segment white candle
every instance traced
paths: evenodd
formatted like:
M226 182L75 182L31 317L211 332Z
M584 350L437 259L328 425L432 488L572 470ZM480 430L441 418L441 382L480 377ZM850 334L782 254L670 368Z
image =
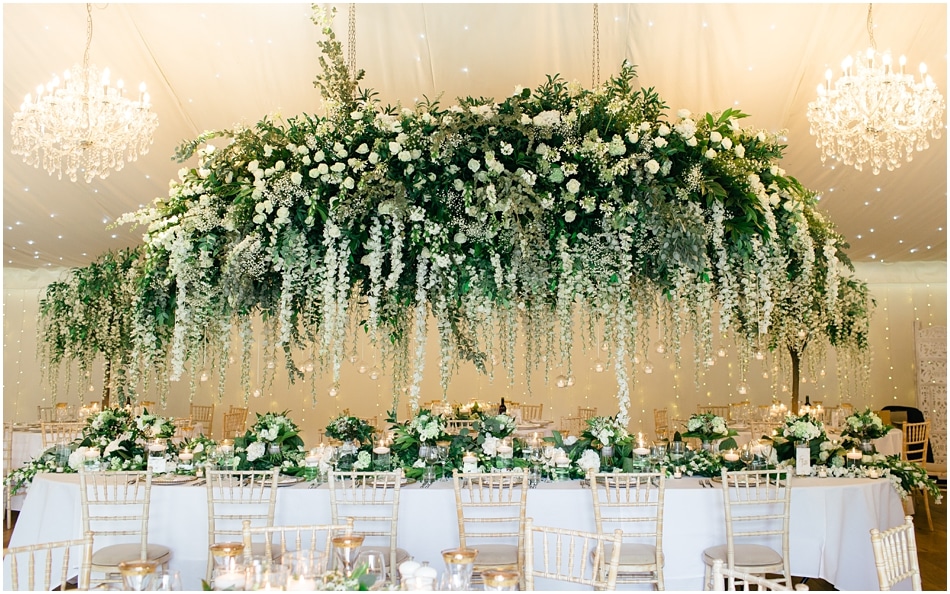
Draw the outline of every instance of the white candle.
M674 479L678 479L682 478L682 472L677 467L673 473L673 477Z
M868 469L866 474L868 478L878 478L878 469L873 467Z
M641 456L645 456L649 454L650 450L647 448L642 446L642 443L641 445L633 450L636 455Z
M305 459L305 464L310 467L314 467L318 466L320 461L320 457L315 455L308 455Z
M739 460L739 455L733 450L731 449L726 451L723 455L724 459L729 462L735 462Z
M166 448L165 448L164 444L158 443L150 443L148 447L150 453L154 454L164 452Z
M98 458L99 458L99 451L95 449L91 449L86 451L84 455L86 459L91 460Z
M179 458L182 463L190 464L193 459L194 454L190 452L183 452L179 454Z
M827 476L827 470L823 467L819 469L818 474L819 478L826 478Z
M555 460L555 464L558 466L568 466L570 463L570 459L566 456L558 456Z
M246 582L245 575L243 572L233 571L230 571L219 574L213 579L214 590L243 590Z
M316 579L309 577L294 577L292 576L288 578L286 585L286 590L291 591L313 591L317 589L317 583Z
M404 579L413 576L418 569L421 568L421 564L419 562L411 561L406 561L398 565L398 569L400 576Z
M472 454L467 452L463 458L463 463L468 464L474 464L477 462L477 458Z
M507 458L511 458L513 452L512 447L504 444L500 444L496 450L499 457Z
M383 446L378 446L373 449L373 453L379 455L389 454L391 450L387 447Z
M847 458L853 460L859 460L864 456L861 452L855 448L845 454Z

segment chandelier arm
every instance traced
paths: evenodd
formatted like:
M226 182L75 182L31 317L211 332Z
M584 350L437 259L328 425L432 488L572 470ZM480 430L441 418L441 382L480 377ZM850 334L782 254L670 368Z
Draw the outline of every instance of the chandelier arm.
M874 38L873 29L873 4L869 4L868 10L867 21L867 29L870 41L870 45L873 50L877 50L876 42Z

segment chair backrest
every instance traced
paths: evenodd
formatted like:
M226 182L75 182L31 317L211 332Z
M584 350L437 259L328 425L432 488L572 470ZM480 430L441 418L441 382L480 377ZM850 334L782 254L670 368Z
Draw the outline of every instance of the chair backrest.
M347 519L345 523L337 524L303 525L283 526L252 526L250 520L243 521L242 536L245 561L249 563L253 555L254 537L261 536L265 546L264 551L265 558L272 559L276 557L275 553L299 552L306 551L323 553L329 562L332 552L332 537L342 535L351 535L353 531L353 519Z
M70 443L81 437L84 425L82 422L41 422L41 433L43 448L46 449L55 445L63 443Z
M477 549L480 543L491 544L517 544L520 555L523 550L523 531L529 483L527 469L508 473L463 473L453 470L453 486L455 495L460 547Z
M755 585L757 591L789 591L793 589L780 582L767 579L761 576L746 573L727 568L721 559L716 559L712 568L712 590L717 591L736 591L736 584L744 585L743 590L749 590L749 585ZM805 584L798 584L793 587L797 591L808 591L809 587Z
M243 539L243 521L250 521L253 526L274 526L279 468L268 470L251 470L243 471L221 470L206 470L206 490L208 506L208 545L218 542L237 542ZM207 579L211 580L212 558L208 558Z
M588 477L591 489L596 530L602 534L609 534L616 529L621 529L624 543L647 544L655 547L656 561L650 574L642 575L629 579L624 579L625 583L659 583L659 570L663 565L662 541L665 488L665 468L656 473L609 473L591 472Z
M463 429L468 429L471 433L474 421L473 419L446 419L446 432L452 434L458 434Z
M543 413L543 403L536 404L523 404L520 406L521 410L521 417L523 421L528 421L541 420Z
M573 435L579 437L587 426L587 423L585 419L578 417L568 416L570 417L561 417L559 431L564 435Z
M79 567L77 586L79 590L88 590L90 583L93 540L92 534L87 533L84 538L71 540L36 544L3 549L4 572L9 576L9 583L4 585L12 590L47 591L58 589L65 590L65 584L74 574L77 563Z
M206 435L211 435L213 429L214 405L199 405L191 404L190 407L189 416L194 423L201 423L202 429Z
M92 533L93 538L107 537L110 545L138 541L140 545L140 559L144 561L147 557L148 526L152 480L152 472L145 471L86 472L82 465L79 470L83 533Z
M13 427L13 421L5 421L3 424L3 462L2 473L4 478L13 470L12 465Z
M223 416L223 434L224 438L232 438L240 434L243 434L245 430L247 413L246 409L240 409L227 412Z
M193 420L189 418L177 418L171 420L175 428L173 439L178 440L187 440L195 437L195 424Z
M532 518L526 518L524 529L525 557L524 561L525 589L530 591L535 589L535 578L541 578L574 584L590 586L597 590L615 590L620 559L622 536L621 530L615 530L612 535L548 527L534 526Z
M907 579L911 580L912 589L916 591L922 590L922 585L912 516L906 516L904 524L881 532L877 529L870 529L871 543L881 591L888 591L895 585Z
M354 532L365 536L364 546L387 546L391 555L387 562L387 567L396 568L398 535L397 531L400 489L404 474L401 470L393 472L330 472L328 478L330 492L331 522L338 525L352 519Z
M902 460L916 462L922 464L926 463L930 433L930 421L925 421L920 423L905 423L902 428L903 437L902 440L902 452L901 456Z
M852 403L847 402L839 403L838 408L844 412L845 416L851 416L854 412L854 407Z
M728 422L730 407L727 405L723 406L715 405L697 405L697 413L699 414L710 413L715 415L721 417Z
M655 434L658 439L663 439L668 437L669 433L669 415L667 407L660 409L654 409L654 414Z
M781 554L783 559L789 559L789 526L792 480L792 473L785 470L728 471L722 468L722 484L726 526L728 567L735 567L735 545L751 542L769 546Z
M37 405L38 421L41 422L52 422L56 420L55 415L55 408L52 406L45 407Z
M874 412L881 420L884 425L888 425L891 424L891 412L887 410L875 410Z
M586 407L578 406L577 418L578 417L585 420L595 417L597 413L597 407Z

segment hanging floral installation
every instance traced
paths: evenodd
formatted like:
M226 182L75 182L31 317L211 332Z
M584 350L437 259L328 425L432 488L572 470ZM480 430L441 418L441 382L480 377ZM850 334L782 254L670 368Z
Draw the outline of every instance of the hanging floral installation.
M815 196L778 166L784 148L773 133L740 127L741 111L694 116L684 109L668 119L665 104L654 90L636 88L634 67L625 63L618 74L593 90L552 77L535 89L518 88L504 101L467 97L448 107L427 99L412 108L380 105L371 92L357 88L363 72L349 73L328 14L315 7L313 21L322 29L319 86L327 115L262 120L256 126L209 132L179 148L177 157L197 163L181 169L167 196L122 219L145 228L129 307L132 377L157 373L162 380L180 378L190 367L215 363L225 373L234 329L240 335L244 392L250 392L251 319L263 318L266 347L283 352L291 380L301 377L299 358L316 361L335 389L358 321L394 376L394 399L407 392L414 410L418 404L430 323L435 325L443 390L461 360L492 374L502 367L508 378L556 369L571 380L574 344L607 344L617 380L618 421L627 422L634 356L648 349L649 328L662 318L666 345L679 357L680 337L693 336L697 367L712 355L715 313L721 334L732 333L746 361L758 350L777 347L803 311L822 312L810 327L810 344L826 343L854 353L867 349L867 287L852 277L844 241L816 209ZM75 319L46 308L48 329ZM590 332L574 336L576 318ZM516 366L516 342L525 358Z

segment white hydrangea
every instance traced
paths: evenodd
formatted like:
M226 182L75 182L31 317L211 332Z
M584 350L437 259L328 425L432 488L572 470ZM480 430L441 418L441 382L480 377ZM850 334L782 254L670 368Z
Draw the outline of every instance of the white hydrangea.
M583 453L579 460L577 462L577 466L585 471L585 473L592 469L597 471L600 467L600 458L596 451L591 449L587 449Z
M258 459L265 454L266 450L265 444L261 442L257 441L249 444L246 451L247 457L248 462L252 462Z

